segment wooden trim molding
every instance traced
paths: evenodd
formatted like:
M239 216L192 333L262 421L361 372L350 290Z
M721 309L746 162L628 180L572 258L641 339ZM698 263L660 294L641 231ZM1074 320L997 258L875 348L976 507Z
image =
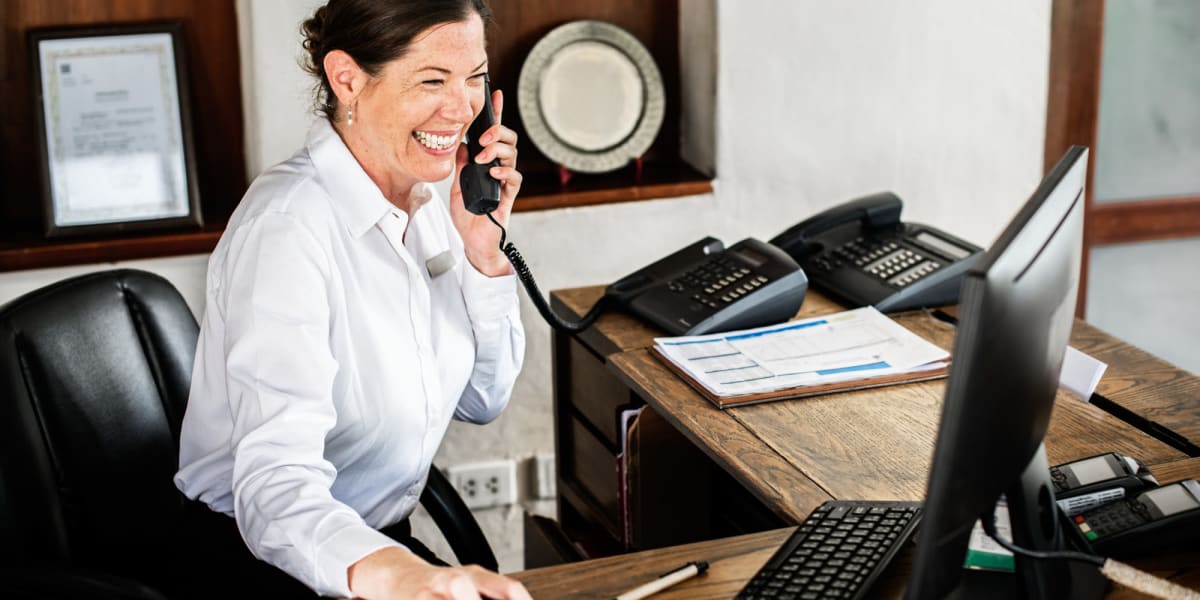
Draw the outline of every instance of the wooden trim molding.
M1046 136L1044 150L1044 172L1048 172L1071 145L1078 144L1093 148L1095 144L1099 102L1104 4L1103 0L1054 0L1052 7L1049 80L1048 90ZM1093 151L1089 162L1095 160ZM1089 174L1093 171L1089 163Z
M1088 227L1093 245L1099 245L1196 236L1200 235L1200 195L1107 204L1093 204Z
M1096 131L1098 118L1104 8L1104 0L1053 0L1051 22L1050 66L1049 71L1046 135L1044 150L1044 172L1048 172L1072 144L1084 145L1090 149L1085 197L1084 250L1082 257L1076 316L1081 317L1085 314L1091 247L1093 243L1090 217L1093 207L1092 181L1094 176Z
M0 272L81 264L100 263L178 255L207 253L213 251L222 232L222 225L192 231L149 234L91 239L57 240L53 241L29 240L0 245Z

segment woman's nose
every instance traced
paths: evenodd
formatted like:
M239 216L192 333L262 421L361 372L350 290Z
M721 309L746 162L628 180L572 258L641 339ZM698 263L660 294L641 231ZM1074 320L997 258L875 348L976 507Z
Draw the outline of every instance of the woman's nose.
M466 123L471 121L474 115L474 108L472 104L472 90L462 88L452 95L448 102L446 109L446 117Z

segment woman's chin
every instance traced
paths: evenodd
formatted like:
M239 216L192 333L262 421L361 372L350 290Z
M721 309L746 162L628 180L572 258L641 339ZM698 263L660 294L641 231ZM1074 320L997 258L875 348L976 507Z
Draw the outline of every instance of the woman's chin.
M452 157L450 160L429 164L422 165L414 174L418 180L431 183L443 181L450 177L454 173L455 167L455 162Z

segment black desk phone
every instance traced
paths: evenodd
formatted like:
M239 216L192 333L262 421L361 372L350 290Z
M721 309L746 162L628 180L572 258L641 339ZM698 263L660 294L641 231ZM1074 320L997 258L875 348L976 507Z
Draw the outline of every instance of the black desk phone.
M829 209L799 223L773 238L770 243L783 249L804 268L813 287L851 307L872 305L882 312L896 312L916 308L957 304L963 275L982 252L981 248L930 226L899 221L903 202L892 192L883 192L857 199Z
M748 238L727 249L716 238L706 237L611 284L604 294L619 305L673 335L697 335L767 325L786 321L798 312L807 289L807 278L796 262L780 249L753 238Z

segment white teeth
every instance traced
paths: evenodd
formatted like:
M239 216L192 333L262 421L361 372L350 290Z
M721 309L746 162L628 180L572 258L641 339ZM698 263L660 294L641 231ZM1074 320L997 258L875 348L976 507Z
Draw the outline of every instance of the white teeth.
M421 144L435 150L443 150L448 148L452 145L457 142L457 136L436 135L420 131L416 131L414 136Z

